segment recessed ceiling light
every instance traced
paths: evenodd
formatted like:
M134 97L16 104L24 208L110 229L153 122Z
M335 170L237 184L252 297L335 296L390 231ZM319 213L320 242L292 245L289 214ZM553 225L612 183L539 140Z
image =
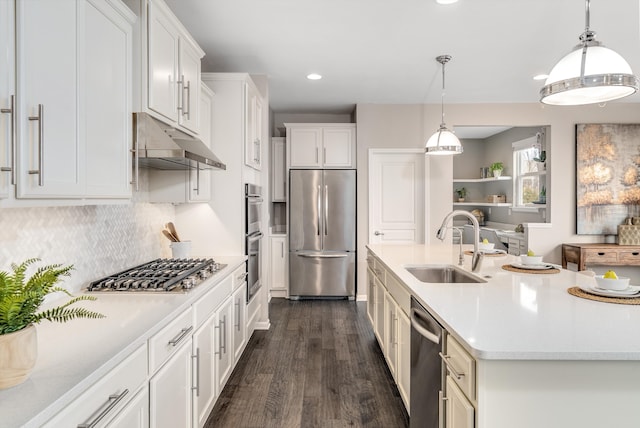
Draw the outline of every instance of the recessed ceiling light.
M320 74L314 73L310 73L312 74L306 75L307 79L312 80L318 80L322 79L322 76Z
M533 77L534 80L546 80L548 77L548 75L546 74L540 74Z
M455 3L459 0L436 0L437 3L440 4L446 5Z

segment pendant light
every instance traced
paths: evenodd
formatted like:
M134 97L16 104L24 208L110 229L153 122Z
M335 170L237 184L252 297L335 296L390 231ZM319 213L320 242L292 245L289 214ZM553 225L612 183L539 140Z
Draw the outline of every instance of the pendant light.
M545 104L558 105L580 105L605 102L625 97L633 94L637 91L639 86L637 77L633 74L631 68L625 59L613 50L606 48L595 40L596 33L589 28L590 22L590 0L586 0L585 17L585 31L579 37L581 43L555 65L540 92L540 101Z
M441 114L442 120L439 128L429 139L426 144L425 151L426 155L442 155L459 154L463 152L463 148L459 140L454 133L446 128L444 121L444 103L445 81L445 64L453 58L449 55L442 55L435 58L442 66L442 81Z

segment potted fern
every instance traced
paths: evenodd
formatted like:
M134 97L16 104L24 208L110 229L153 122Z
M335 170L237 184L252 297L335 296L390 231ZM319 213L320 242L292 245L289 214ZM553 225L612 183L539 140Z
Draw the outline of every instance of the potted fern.
M492 173L493 176L497 178L501 176L504 168L503 162L495 162L491 164L489 168Z
M11 264L11 272L0 271L0 389L12 387L27 379L36 362L37 350L36 330L34 325L44 320L59 322L64 322L77 318L104 318L103 314L76 307L69 307L80 300L95 300L95 297L84 295L74 297L65 289L57 285L64 276L69 276L73 266L64 266L56 264L39 267L31 277L27 278L26 272L30 265L41 260L33 257L20 264ZM73 298L58 307L38 311L46 296L57 292L62 292Z

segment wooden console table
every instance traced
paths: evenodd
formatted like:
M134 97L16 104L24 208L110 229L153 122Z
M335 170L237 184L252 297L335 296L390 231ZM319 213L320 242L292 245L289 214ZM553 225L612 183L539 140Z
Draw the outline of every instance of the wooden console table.
M568 262L577 264L579 271L585 270L588 264L592 265L635 266L640 266L640 246L632 246L612 244L562 244L562 267L566 269Z

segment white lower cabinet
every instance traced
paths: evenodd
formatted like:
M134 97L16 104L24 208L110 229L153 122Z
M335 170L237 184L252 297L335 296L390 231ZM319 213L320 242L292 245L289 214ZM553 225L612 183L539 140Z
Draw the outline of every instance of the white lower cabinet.
M134 393L142 387L146 387L147 371L147 349L146 344L141 346L111 371L93 385L83 394L42 426L49 428L85 426L105 427L106 422L122 415L123 419L130 410L127 406L133 402ZM138 404L138 412L148 414L148 400ZM112 426L129 426L133 427L137 425L108 425Z
M209 318L197 329L192 338L193 354L195 358L194 381L194 404L193 408L194 416L194 426L199 427L203 426L215 403L219 391L216 388L216 380L215 371L216 363L215 348L214 344L215 340L215 329L216 321L215 314L211 314Z
M233 324L232 328L233 332L233 349L234 361L237 362L245 348L247 342L246 319L246 292L247 294L246 280L240 284L240 285L234 292L232 297L233 303Z
M279 292L286 295L287 291L287 263L288 253L287 238L284 236L280 237L272 236L270 239L270 268L270 290L273 292ZM276 297L281 296L278 293Z
M106 428L149 428L149 390L148 385L145 385L116 416L106 424Z
M475 411L473 406L469 401L464 394L456 384L451 376L447 375L446 380L445 411L445 428L473 428L474 426Z
M172 356L151 378L149 383L150 391L150 426L156 428L170 428L183 427L187 428L192 426L191 390L192 386L192 349L190 337L179 344L179 348Z
M408 313L410 309L410 295L400 282L387 272L380 261L370 253L367 258L368 267L367 271L368 279L368 296L367 311L368 315L390 371L396 383L407 412L410 412L410 368L411 352L410 343L411 327Z
M215 313L216 323L215 327L216 331L214 345L217 358L215 358L217 367L216 372L216 383L219 391L222 390L232 371L234 362L233 349L233 302L232 298L228 298Z

